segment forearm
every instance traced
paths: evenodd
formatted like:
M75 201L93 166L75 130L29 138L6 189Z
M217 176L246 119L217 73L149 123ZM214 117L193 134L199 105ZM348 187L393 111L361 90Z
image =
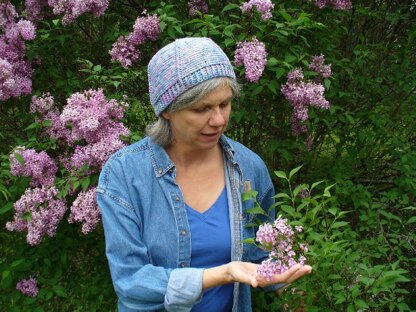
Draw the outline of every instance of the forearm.
M234 281L232 277L229 273L228 268L229 264L224 264L226 265L223 265L211 268L205 269L203 275L203 280L202 289L204 290L209 288L218 286L226 284L233 283Z

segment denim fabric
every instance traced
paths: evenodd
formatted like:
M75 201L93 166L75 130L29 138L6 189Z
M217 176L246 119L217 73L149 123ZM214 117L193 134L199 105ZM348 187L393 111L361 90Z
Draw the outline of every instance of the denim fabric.
M97 200L101 210L106 242L106 253L110 268L114 287L119 299L119 311L190 311L193 305L201 299L203 269L189 267L191 259L191 239L184 198L175 180L176 172L175 167L164 149L148 138L144 139L117 152L107 161L101 173L97 189ZM242 145L224 136L219 140L224 152L226 185L228 200L232 242L231 261L259 262L267 255L255 246L242 243L243 239L255 236L255 228L244 226L252 221L252 215L244 214L245 210L253 207L253 201L241 202L241 194L248 186L258 191L257 200L266 211L273 203L274 189L265 164L257 155ZM233 312L251 312L250 286L235 282Z

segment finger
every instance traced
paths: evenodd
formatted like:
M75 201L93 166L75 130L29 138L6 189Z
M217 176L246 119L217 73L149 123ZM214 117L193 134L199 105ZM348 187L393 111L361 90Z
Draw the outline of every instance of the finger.
M282 273L274 275L272 282L275 283L289 283L288 281L290 277L294 275L296 272L302 268L302 265L298 264L296 264L286 271Z
M312 271L312 267L308 265L304 265L306 266L303 266L297 270L290 276L288 278L286 282L289 283L291 283L295 281L301 277L305 275L307 275L311 273Z

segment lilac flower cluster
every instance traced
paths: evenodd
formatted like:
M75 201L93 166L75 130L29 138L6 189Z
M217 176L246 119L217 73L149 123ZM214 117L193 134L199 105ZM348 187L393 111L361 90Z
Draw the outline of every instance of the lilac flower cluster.
M37 284L37 280L33 277L32 277L28 279L24 279L20 281L16 284L16 289L22 293L28 296L32 297L36 297L38 293L39 290Z
M325 60L324 54L323 56L322 54L318 56L313 56L312 59L311 64L310 62L309 68L317 73L322 77L325 78L329 78L331 75L332 74L331 69L331 64L327 65L324 64Z
M15 176L26 176L32 178L31 182L31 186L35 187L42 186L48 186L53 185L55 178L57 170L57 166L55 162L48 156L46 152L42 151L38 153L33 149L27 149L24 147L17 147L14 151L10 156L11 166L10 173ZM23 160L23 163L20 163L15 154L19 154Z
M27 189L20 199L16 202L14 204L15 213L13 222L6 222L6 228L10 231L27 232L26 240L31 245L38 245L46 234L50 237L55 235L58 224L62 219L67 208L64 201L57 198L58 190L54 187L44 187L41 188Z
M258 274L265 278L268 281L272 280L275 274L280 274L288 270L294 265L298 263L305 264L306 259L303 254L309 250L306 244L296 244L297 235L303 231L302 226L295 226L295 230L290 226L287 219L282 218L279 216L274 222L273 224L267 223L260 226L256 234L256 241L260 244L260 248L269 251L269 257L261 263L257 270Z
M251 82L257 82L261 76L267 62L267 53L265 45L263 42L258 41L258 39L254 37L252 41L237 42L237 48L235 52L235 65L244 65L245 69L245 75L247 80Z
M246 13L252 11L255 7L258 12L262 13L261 17L263 20L267 20L271 18L272 16L271 10L275 7L271 0L250 0L246 2L240 7L240 8L243 13Z
M333 7L334 9L341 10L348 10L352 8L352 4L351 0L312 0L315 4L317 6L322 9L323 8L328 6L329 7Z
M25 0L25 11L24 11L30 20L35 21L40 20L43 18L42 13L43 9L48 6L48 0Z
M100 169L109 156L117 150L125 146L124 142L120 140L120 136L129 136L129 131L121 122L127 103L123 102L119 102L113 99L107 101L102 89L97 90L89 90L82 93L75 93L67 99L67 103L60 114L56 109L53 103L53 97L47 94L42 97L33 97L31 107L32 111L37 112L43 115L42 119L47 119L51 120L51 126L45 131L51 137L64 142L73 149L73 153L60 158L66 168L73 172L86 165L90 168L89 173L95 172Z
M189 15L192 16L196 16L198 11L205 14L208 13L208 7L207 3L203 0L190 0L189 2L188 0Z
M0 102L13 97L17 97L21 95L26 95L30 93L32 88L32 82L31 80L32 70L30 62L25 57L25 41L32 40L35 38L35 27L30 21L22 19L18 20L18 15L13 5L8 1L4 3L0 3L0 28L1 32L0 37Z
M70 223L78 222L83 223L82 228L82 233L86 234L93 230L100 221L100 213L99 208L96 202L95 196L96 188L94 187L85 192L80 192L80 193L73 203L70 209L71 213L67 221Z
M293 105L293 113L291 117L292 133L294 136L298 136L302 133L306 133L307 129L305 122L308 118L308 110L310 106L314 106L324 109L329 109L329 102L325 99L324 94L325 89L321 82L320 83L321 78L328 78L331 74L331 69L330 65L324 65L324 55L314 56L310 65L309 68L315 71L319 74L315 81L305 81L302 69L291 70L288 75L288 80L286 84L282 86L281 90L285 97Z
M148 40L156 40L161 31L160 26L160 18L155 14L153 15L149 15L142 17L137 18L133 27L133 32L125 36L120 36L117 40L112 46L112 48L109 52L111 56L111 61L119 61L124 68L128 68L129 67L140 58L140 51L138 50L138 46L144 44Z
M71 23L82 14L87 12L91 12L94 16L98 17L102 15L108 7L109 3L109 0L85 0L81 1L77 0L48 0L48 5L53 8L53 13L57 15L63 14L62 23L63 25L67 25Z

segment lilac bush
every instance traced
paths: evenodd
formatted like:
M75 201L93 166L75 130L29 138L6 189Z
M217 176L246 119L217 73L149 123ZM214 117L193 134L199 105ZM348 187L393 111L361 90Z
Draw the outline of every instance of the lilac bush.
M260 16L263 20L267 20L271 18L272 16L271 10L273 9L275 5L273 4L271 0L250 0L245 2L244 2L242 6L240 8L243 13L251 12L254 8L263 15Z
M245 76L248 81L253 82L257 82L261 76L267 62L267 53L266 48L264 43L259 41L255 36L251 41L237 42L237 48L235 52L235 65L244 65L245 69Z
M39 291L36 278L32 277L28 279L24 279L20 281L16 284L16 289L22 293L28 296L32 297L36 297Z
M322 78L328 78L331 74L331 65L324 65L324 55L314 56L313 55L311 64L309 66L310 69L315 71L318 75L314 81L305 81L304 75L302 69L295 69L289 72L287 83L282 86L281 90L283 94L293 107L293 113L291 117L292 133L294 136L298 136L302 133L307 133L307 129L305 122L308 118L308 111L310 106L314 106L323 109L329 109L329 103L324 96L325 89L321 82Z
M45 187L31 189L27 189L18 201L14 203L14 211L15 209L14 221L6 223L6 228L10 231L27 232L26 240L31 245L38 245L45 236L54 237L58 225L62 219L67 208L63 199L58 199L58 190L54 187Z
M161 31L160 26L160 18L155 14L153 15L148 15L141 17L137 18L133 27L133 32L125 36L120 36L117 40L112 46L112 49L109 51L112 61L119 61L124 68L128 68L135 62L140 59L140 52L137 48L148 40L153 41L157 39Z
M265 223L259 226L259 228L256 234L256 240L261 248L269 252L269 257L261 263L261 264L258 268L258 274L265 278L268 281L272 280L275 274L280 274L286 271L296 264L305 264L306 258L304 255L308 250L307 244L298 243L298 235L303 231L302 226L297 226L293 229L286 219L279 217L272 223Z
M208 13L208 7L207 3L203 0L190 0L189 2L188 0L189 15L192 16L196 16L198 11L204 14Z

